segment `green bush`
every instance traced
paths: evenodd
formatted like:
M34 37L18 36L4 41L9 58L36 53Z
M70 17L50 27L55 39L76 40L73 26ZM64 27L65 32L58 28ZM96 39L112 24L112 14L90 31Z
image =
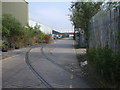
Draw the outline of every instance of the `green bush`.
M120 76L119 78L120 74L120 60L118 56L119 55L116 55L114 51L107 45L103 48L99 47L100 48L92 48L88 49L88 54L87 52L88 59L90 63L91 65L92 63L92 65L95 70L95 71L98 75L99 76L107 81L110 81L112 83L113 81L113 83L117 82L117 84L120 80Z
M3 27L2 28L2 36L3 38L7 38L9 36L10 32L7 28Z
M20 36L21 36L21 32L23 28L19 21L11 15L7 14L5 14L4 16L3 14L2 21L2 35L3 39L7 40L8 43L12 43L13 44L19 42Z
M33 45L42 41L46 40L45 34L39 30L40 26L38 25L37 24L34 28L27 26L27 28L23 27L19 21L11 15L7 14L5 14L4 16L3 14L2 21L2 33L3 41L8 42L6 43L11 44L15 46L20 47L25 46L29 44L29 45Z
M2 48L4 49L8 49L8 46L4 43L2 43Z

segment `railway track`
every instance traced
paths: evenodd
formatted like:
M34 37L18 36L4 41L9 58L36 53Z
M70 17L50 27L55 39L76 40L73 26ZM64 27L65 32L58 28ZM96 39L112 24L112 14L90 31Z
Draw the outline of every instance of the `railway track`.
M78 78L81 78L79 74L78 76L75 72L73 72L66 68L62 65L61 65L56 62L54 62L56 61L50 58L45 54L43 48L45 47L42 47L41 50L42 53L46 59L46 60L50 61L50 62L64 70L69 73L73 75Z
M45 87L51 90L56 90L52 87L54 86L52 86L44 79L40 73L38 73L32 65L29 59L29 53L32 49L31 47L27 52L25 56L25 60L27 65L28 65L30 69L34 74L42 83L43 85L44 83Z

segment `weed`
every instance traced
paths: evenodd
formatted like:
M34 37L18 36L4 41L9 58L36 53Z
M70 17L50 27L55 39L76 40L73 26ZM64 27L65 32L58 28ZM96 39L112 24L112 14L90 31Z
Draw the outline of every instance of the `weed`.
M115 53L107 44L105 47L101 48L102 47L96 48L92 48L88 49L88 54L87 52L88 60L90 61L88 61L94 69L96 74L102 79L106 82L110 83L110 85L116 85L116 87L119 87L120 75L120 63L119 56L115 54ZM108 87L106 86L110 86L106 84L105 86Z

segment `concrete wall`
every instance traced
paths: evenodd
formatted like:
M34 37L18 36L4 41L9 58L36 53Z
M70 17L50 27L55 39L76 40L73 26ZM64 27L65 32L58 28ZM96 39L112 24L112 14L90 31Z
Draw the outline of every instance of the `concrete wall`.
M28 23L28 3L24 1L20 2L2 2L2 14L10 14L16 18L16 19L20 21L23 26L27 25Z
M0 46L1 46L2 34L2 3L0 1Z
M120 7L116 7L118 8L107 8L109 9L99 11L90 21L89 26L89 45L90 49L91 47L95 47L96 48L100 46L103 47L106 45L109 45L116 53L120 54Z

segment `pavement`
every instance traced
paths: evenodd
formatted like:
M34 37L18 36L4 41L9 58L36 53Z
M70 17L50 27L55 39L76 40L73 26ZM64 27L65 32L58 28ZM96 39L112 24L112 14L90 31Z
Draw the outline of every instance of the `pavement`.
M80 76L81 74L81 70L79 67L79 66L76 55L76 51L74 48L74 40L67 38L64 39L56 40L55 39L54 43L43 46L38 46L31 49L28 55L29 60L31 65L36 71L38 73L52 86L55 88L90 88ZM2 84L3 82L3 88L46 88L46 87L34 74L27 65L25 61L25 56L26 52L31 48L29 46L28 48L24 48L12 51L12 52L10 51L6 53L3 54L4 57L8 56L10 57L3 60L2 61L2 71L3 79ZM85 52L85 50L81 51L84 52Z

